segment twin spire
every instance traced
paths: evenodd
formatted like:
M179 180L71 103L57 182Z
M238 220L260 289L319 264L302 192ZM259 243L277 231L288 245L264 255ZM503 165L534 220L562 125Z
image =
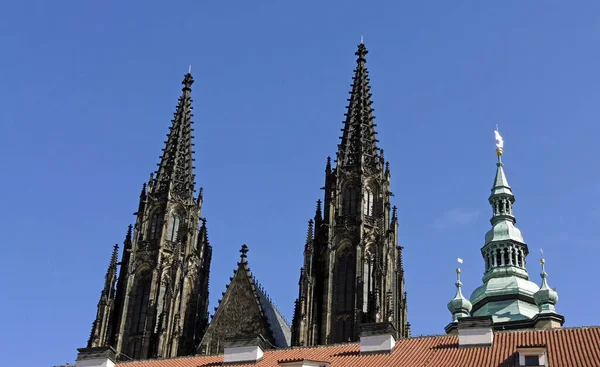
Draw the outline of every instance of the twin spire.
M364 165L369 158L377 156L378 151L373 112L370 89L368 73L366 66L366 56L369 52L361 41L355 54L357 56L355 72L352 88L350 95L347 113L340 144L338 145L337 162L339 166L351 166L356 165L360 166Z
M169 192L182 199L188 199L193 198L195 181L193 161L193 153L192 132L193 132L191 88L194 82L192 75L189 71L184 77L182 82L183 86L182 91L167 138L156 175L154 191L164 195Z

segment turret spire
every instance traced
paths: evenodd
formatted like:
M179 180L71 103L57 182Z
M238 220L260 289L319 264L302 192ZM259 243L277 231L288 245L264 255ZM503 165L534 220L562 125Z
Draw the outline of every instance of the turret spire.
M182 82L183 86L182 91L172 123L163 152L156 175L156 180L159 192L164 195L171 190L173 194L183 199L193 198L194 190L193 158L192 125L191 87L194 81L191 73L187 73Z
M545 259L542 257L540 260L541 268L541 272L542 284L540 288L534 295L535 301L539 308L539 313L552 313L556 312L555 306L558 301L558 293L553 289L549 287L547 280L547 274L545 270Z
M313 223L314 223L312 219L310 221L309 219L308 226L306 240L305 249L307 250L311 250L313 246L313 238L314 230Z
M461 270L458 266L456 270L457 278L455 285L457 289L456 292L455 297L449 302L447 306L453 317L452 322L457 322L459 318L468 317L471 311L472 307L471 302L464 297L461 290L462 286L462 283L460 279ZM459 259L459 262L462 262L462 259Z
M366 65L366 56L369 52L361 41L355 54L357 57L357 65L353 79L353 84L345 120L341 142L338 147L338 165L344 165L349 166L354 165L375 164L373 157L377 156L378 151L374 120L369 81L368 72Z
M534 300L534 294L539 289L538 285L531 281L526 267L526 259L529 252L528 247L519 229L515 226L516 220L513 213L513 206L515 198L507 180L502 159L504 152L504 140L496 128L494 132L496 143L497 167L492 189L488 201L492 207L491 228L485 235L485 245L480 249L484 262L484 270L483 284L474 290L470 298L473 316L492 316L494 323L500 325L523 322L523 324L534 323L533 318L537 313L537 307ZM513 312L504 312L511 308Z

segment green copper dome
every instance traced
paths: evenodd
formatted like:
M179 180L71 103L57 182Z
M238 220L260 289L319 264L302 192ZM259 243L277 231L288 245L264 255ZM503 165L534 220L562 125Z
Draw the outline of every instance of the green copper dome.
M459 318L464 317L468 317L472 309L472 305L470 301L463 296L461 291L462 283L459 278L458 278L455 284L457 288L456 294L454 298L447 304L448 310L453 314L453 322L457 322ZM458 277L460 273L460 269L456 269Z
M490 196L488 200L492 208L492 216L490 220L492 227L485 235L485 245L480 249L485 265L483 284L473 291L470 300L472 305L471 314L475 316L491 316L495 322L501 322L518 321L532 319L539 312L533 296L539 291L539 286L535 283L530 281L526 266L526 260L529 250L520 230L515 226L516 220L513 211L513 206L515 199L512 189L508 183L502 161L503 149L497 149L498 157L496 174Z
M496 222L490 230L486 233L485 238L485 242L488 243L495 241L500 241L513 240L521 243L525 243L522 235L520 230L514 225L512 221L503 220L505 221Z
M555 305L558 301L558 294L554 289L550 288L547 282L547 274L544 267L544 259L541 260L542 266L542 273L540 274L542 278L542 285L538 291L534 295L535 301L539 308L539 313L548 312L555 312Z

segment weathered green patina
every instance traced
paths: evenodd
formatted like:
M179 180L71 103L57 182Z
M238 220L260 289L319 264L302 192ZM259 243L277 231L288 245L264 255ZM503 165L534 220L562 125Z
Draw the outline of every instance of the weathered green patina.
M516 220L513 213L513 206L515 198L504 171L502 159L502 150L498 150L498 160L496 174L489 201L493 209L493 214L491 220L492 227L485 235L485 245L480 249L485 263L484 284L479 287L472 293L470 300L473 305L472 316L492 316L495 323L528 320L533 318L538 312L538 307L535 302L534 295L539 290L539 286L530 280L526 266L526 258L529 252L528 247L519 229L515 226Z

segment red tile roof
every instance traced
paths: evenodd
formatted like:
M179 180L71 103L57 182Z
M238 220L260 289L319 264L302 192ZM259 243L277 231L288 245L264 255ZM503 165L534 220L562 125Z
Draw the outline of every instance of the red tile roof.
M496 332L494 336L494 344L490 347L472 347L458 348L458 336L452 335L421 337L399 340L392 353L370 354L360 355L358 343L341 344L328 346L293 348L266 351L262 360L255 364L236 365L236 366L273 367L278 366L278 361L303 359L329 362L331 367L477 367L507 367L518 366L517 348L545 346L551 367L600 367L600 327L579 327L574 328ZM117 367L215 367L223 365L223 354L213 356L197 356L158 360L153 360L119 363Z

